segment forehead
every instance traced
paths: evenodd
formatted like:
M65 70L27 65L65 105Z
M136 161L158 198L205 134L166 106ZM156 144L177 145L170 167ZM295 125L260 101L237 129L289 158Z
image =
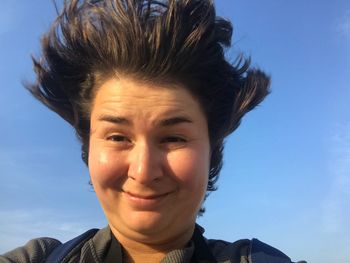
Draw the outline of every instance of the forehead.
M127 113L135 114L138 110L138 114L146 116L147 115L168 114L177 114L181 113L188 114L203 114L200 106L196 99L185 86L178 84L167 83L147 82L138 80L133 78L123 77L118 78L114 77L107 80L100 85L97 89L94 100L92 104L92 115L101 112L106 112L116 114L129 114Z

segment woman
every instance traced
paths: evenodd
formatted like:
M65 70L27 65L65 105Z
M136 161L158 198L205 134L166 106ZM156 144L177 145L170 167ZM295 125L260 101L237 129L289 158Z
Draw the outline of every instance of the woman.
M230 46L232 31L231 23L216 16L212 0L174 0L164 1L142 0L125 0L87 1L72 0L65 2L62 12L42 39L42 57L34 60L34 68L37 75L37 82L28 88L36 98L57 113L74 127L82 144L82 156L89 169L92 184L109 223L108 227L99 231L91 230L63 245L55 239L34 239L24 247L13 250L0 258L4 262L257 262L290 262L289 258L278 251L256 240L241 240L234 243L205 239L202 235L202 228L196 225L196 217L205 211L202 207L206 195L214 189L222 164L223 143L225 138L237 128L243 115L261 102L268 93L269 79L262 71L249 69L249 62L239 58L235 66L227 62L224 55L224 49Z

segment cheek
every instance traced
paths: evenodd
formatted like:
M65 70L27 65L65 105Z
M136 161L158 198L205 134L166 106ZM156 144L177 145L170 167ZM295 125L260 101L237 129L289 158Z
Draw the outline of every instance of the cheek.
M184 153L174 154L168 157L168 163L172 171L175 178L182 186L182 187L192 191L194 190L197 191L205 192L208 180L209 166L209 151L206 151L206 148L201 150L195 150L187 151Z
M92 182L95 187L99 186L103 188L107 188L108 186L113 185L116 180L120 180L123 174L122 163L119 156L105 150L100 150L95 148L89 152L89 170Z

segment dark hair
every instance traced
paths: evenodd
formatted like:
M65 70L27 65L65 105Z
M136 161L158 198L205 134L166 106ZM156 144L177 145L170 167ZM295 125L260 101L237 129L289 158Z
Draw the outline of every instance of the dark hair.
M240 55L233 65L226 60L224 50L231 46L232 26L230 22L216 16L213 0L170 0L166 1L144 0L66 0L62 11L54 22L50 30L42 37L42 55L39 59L33 58L34 67L37 77L37 83L26 86L36 98L58 114L75 128L78 137L82 143L82 158L87 164L87 160L90 126L90 106L95 93L94 89L102 81L116 72L120 72L150 81L169 81L174 80L184 83L199 101L207 117L209 136L212 151L207 192L215 191L215 184L222 166L224 139L237 128L243 115L261 102L268 93L269 79L261 70L249 69L250 62Z

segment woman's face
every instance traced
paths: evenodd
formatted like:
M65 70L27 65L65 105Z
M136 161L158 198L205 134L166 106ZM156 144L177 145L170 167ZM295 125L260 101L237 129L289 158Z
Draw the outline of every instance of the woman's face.
M207 122L198 102L194 98L185 88L141 82L134 79L123 77L109 79L99 88L92 106L89 157L89 167L92 183L112 230L115 235L151 242L162 242L192 228L204 198L207 186L210 155Z

